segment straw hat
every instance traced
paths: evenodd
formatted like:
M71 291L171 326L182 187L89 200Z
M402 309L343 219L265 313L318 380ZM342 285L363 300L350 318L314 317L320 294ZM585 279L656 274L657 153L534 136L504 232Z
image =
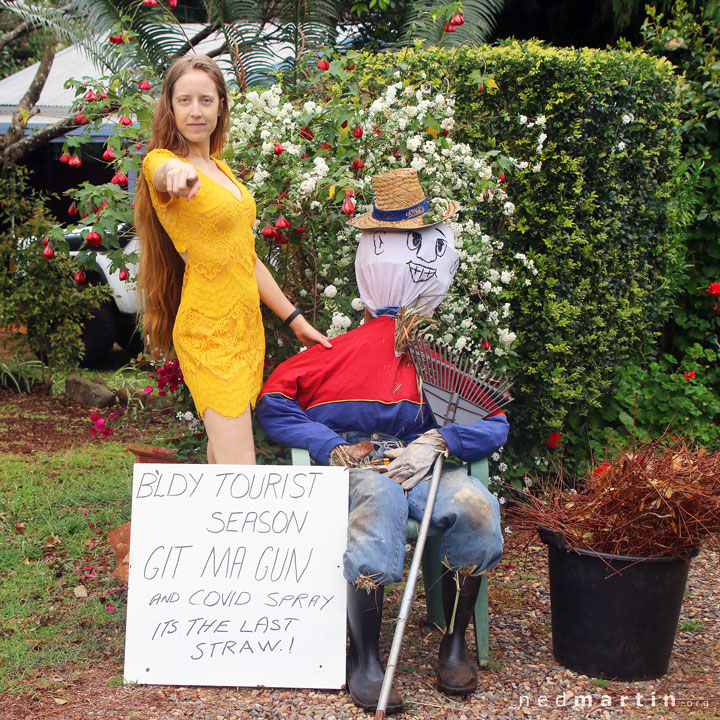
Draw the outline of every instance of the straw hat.
M423 222L425 214L429 209L428 201L418 179L417 171L412 168L399 168L371 177L376 196L373 211L358 216L348 221L351 226L362 229L371 228L395 229L400 228L416 229L433 226L445 220L459 210L459 204L451 199L444 215L430 223Z

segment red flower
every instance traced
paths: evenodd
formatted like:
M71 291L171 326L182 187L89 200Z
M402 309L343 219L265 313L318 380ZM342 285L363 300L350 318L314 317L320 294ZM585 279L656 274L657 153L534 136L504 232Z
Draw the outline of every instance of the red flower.
M286 150L284 147L281 143L277 142L274 145L274 153L275 155L279 155Z
M487 339L483 339L480 344L482 349L486 351L490 349L490 343Z
M118 276L121 281L125 281L129 278L129 274L127 270L123 268L119 271Z
M465 23L465 20L462 14L458 13L456 13L453 17L450 22L455 26L459 26Z
M304 153L301 155L301 159L307 159L310 157L305 153Z
M552 432L544 442L548 448L554 449L555 448L562 443L562 435L558 432Z
M447 32L456 32L456 29L454 24L450 23L446 23L443 27L444 31Z
M132 120L127 116L123 114L119 118L119 123L124 126L128 126L132 124Z
M291 227L290 223L285 217L281 215L275 222L275 228L282 229L287 229Z
M143 79L138 85L138 89L143 91L150 90L151 86L147 79Z
M353 136L357 139L360 139L363 135L363 129L359 126L355 126L357 127L354 127L352 132Z
M684 372L684 377L686 380L690 380L696 377L696 373L693 369L692 371L685 373Z
M593 476L600 476L605 474L607 470L611 467L609 463L603 463L593 470Z
M260 232L265 238L270 239L274 239L278 235L278 231L273 227L268 225Z
M65 153L62 153L58 161L64 164L68 164L70 159L70 155L64 152Z
M352 188L348 188L344 190L346 197L350 197L352 198L356 197L356 193L354 189Z
M298 226L293 229L296 234L301 235L305 233L306 229L304 226Z
M109 36L109 40L111 44L123 44L125 41L124 37L121 33L121 35L111 35Z
M288 240L285 234L281 232L277 232L277 234L274 239L275 244L280 244L282 245L287 244Z
M329 70L330 65L326 59L321 59L317 64L317 69L325 71Z
M103 152L102 156L103 160L107 161L108 162L114 161L116 158L112 149L113 148L108 148Z
M75 202L72 202L67 211L69 215L76 215L78 212Z
M314 133L307 127L305 126L300 130L299 134L301 138L306 140L310 140L314 139Z
M111 180L111 183L115 184L121 187L124 187L128 185L128 180L127 176L122 173L116 173Z
M157 6L157 0L143 0L143 4L146 6Z
M54 258L55 254L54 250L51 245L48 244L45 248L44 246L43 252L44 256L49 260Z
M25 528L24 524L22 523L17 523L15 526L16 531L21 532L23 532Z
M352 167L353 170L357 170L361 169L365 167L365 165L364 161L358 158L357 158L353 160Z
M506 179L506 175L502 172L498 174L498 179L500 182L504 182Z
M719 297L720 295L720 282L714 282L709 285L706 292L714 296Z
M68 164L69 166L74 167L78 167L82 166L82 161L81 159L78 155L74 154L73 155L69 157Z
M86 279L86 276L84 272L80 270L74 273L74 278L75 282L79 283L84 283Z
M325 142L319 145L319 149L326 150L331 150L332 148L333 147L329 144Z
M346 197L342 205L342 212L349 215L353 214L355 210L355 204L350 196L346 196Z
M84 93L83 98L91 102L93 102L97 100L97 96L95 92L91 89L89 89Z
M171 8L175 8L177 5L177 0L168 0L168 4Z
M102 238L96 231L91 231L86 235L85 239L88 244L95 247L99 247L102 243Z

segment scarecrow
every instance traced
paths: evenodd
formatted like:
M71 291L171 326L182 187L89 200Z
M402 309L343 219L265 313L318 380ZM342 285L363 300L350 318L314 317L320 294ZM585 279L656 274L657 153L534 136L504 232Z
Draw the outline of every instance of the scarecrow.
M410 307L413 315L429 315L447 293L458 265L453 233L444 221L460 209L453 200L440 220L424 223L429 204L414 170L404 167L372 178L376 198L373 211L349 221L362 231L354 267L367 321L359 327L333 339L333 349L316 346L281 363L264 384L255 412L264 431L276 442L307 449L316 463L349 465L349 522L343 574L348 583L348 627L347 686L356 705L367 710L376 710L384 673L378 650L385 585L402 580L407 516L421 521L426 502L432 465L441 453L470 463L496 452L506 441L509 425L502 411L469 425L451 424L438 428L419 391L415 368L405 353L395 350L403 326L400 319ZM448 629L440 644L437 677L439 690L452 695L468 695L477 688L477 671L464 639L483 575L501 560L502 546L498 500L463 467L445 462L431 522L442 530L442 598ZM400 694L393 688L386 709L387 714L403 709Z

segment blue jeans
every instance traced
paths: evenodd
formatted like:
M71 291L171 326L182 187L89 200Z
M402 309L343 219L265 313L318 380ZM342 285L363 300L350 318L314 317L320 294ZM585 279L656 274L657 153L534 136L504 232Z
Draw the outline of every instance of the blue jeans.
M344 556L344 578L352 584L361 576L366 576L382 586L402 580L408 516L418 521L422 520L430 484L430 475L406 493L398 483L383 475L367 469L350 469L349 520L346 550ZM502 558L502 539L498 501L478 480L469 475L464 467L446 465L442 472L431 523L444 531L441 542L441 560L446 560L452 569L476 566L475 575L493 568Z

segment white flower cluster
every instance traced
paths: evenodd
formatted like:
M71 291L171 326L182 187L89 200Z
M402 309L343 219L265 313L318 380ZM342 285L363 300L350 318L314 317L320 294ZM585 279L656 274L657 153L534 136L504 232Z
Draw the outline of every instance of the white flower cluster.
M505 355L517 338L510 328L510 304L499 304L502 293L516 282L530 283L528 276L537 273L531 260L516 255L517 270L496 267L495 253L503 246L472 218L474 211L492 212L506 224L517 210L500 181L496 154L480 154L470 146L453 140L455 101L425 81L419 86L405 85L399 76L363 111L359 111L340 128L337 100L309 100L296 107L283 93L279 84L261 92L250 91L231 108L231 160L253 171L244 180L258 201L259 228L274 223L280 213L271 202L262 207L263 198L277 198L278 188L282 188L282 214L290 219L292 227L313 225L313 236L303 235L303 243L312 241L313 268L302 271L308 280L297 292L302 297L311 294L319 301L330 321L327 335L334 338L358 322L350 320L349 313L363 311L351 270L357 245L357 231L347 225L339 209L350 189L357 214L371 210L374 196L370 177L398 166L417 169L431 202L431 213L441 216L449 197L459 202L463 211L448 222L455 235L460 263L452 290L440 308L439 336L456 348L482 354ZM533 120L520 116L521 125L541 130L535 147L540 153L546 138L546 118L541 115ZM540 162L530 169L528 162L506 158L515 172L540 171ZM350 106L343 106L343 117L347 119ZM467 302L472 297L482 298L482 302ZM276 252L285 251L286 244L277 246Z

